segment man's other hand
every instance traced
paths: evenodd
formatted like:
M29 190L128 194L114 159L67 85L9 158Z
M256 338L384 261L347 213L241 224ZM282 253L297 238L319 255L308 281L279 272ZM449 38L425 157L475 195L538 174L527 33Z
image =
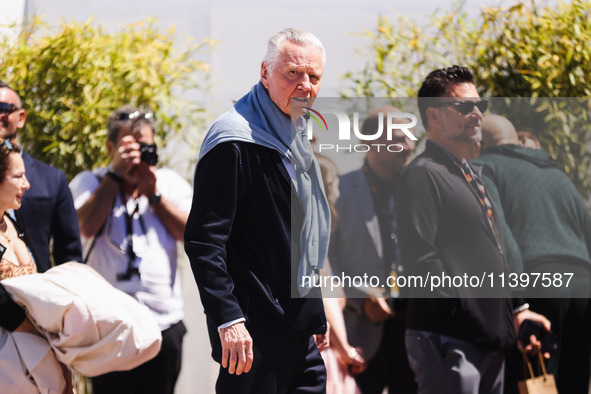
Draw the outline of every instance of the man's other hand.
M140 145L135 140L133 136L128 135L120 139L115 147L112 163L113 168L119 172L125 177L129 176L131 170L139 164L141 155L139 151Z
M365 298L363 301L363 310L365 314L371 322L383 322L392 316L391 310L387 303L385 298L379 297L377 298Z
M219 333L222 347L222 367L228 369L228 373L239 375L249 372L252 366L253 360L253 342L251 337L243 322L239 322L228 327L220 329Z
M516 332L519 332L520 325L527 319L540 323L548 333L551 329L551 322L544 316L540 314L534 312L528 309L527 309L514 316L514 324ZM541 343L535 335L531 335L529 339L531 340L528 344L524 344L520 341L518 341L518 346L521 352L531 355L536 355L541 349ZM547 352L543 354L544 358L549 359L551 354Z
M321 352L329 347L330 343L329 336L329 330L327 326L327 329L326 334L315 334L313 335L313 339L316 345ZM328 323L327 321L327 325L328 327Z
M148 197L157 191L157 185L156 168L145 163L141 162L137 167L137 177L136 181L138 190L141 195Z

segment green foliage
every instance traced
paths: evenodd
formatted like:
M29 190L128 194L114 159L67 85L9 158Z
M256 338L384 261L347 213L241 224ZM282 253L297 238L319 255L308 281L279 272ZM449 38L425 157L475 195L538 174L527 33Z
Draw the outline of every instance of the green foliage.
M502 97L591 97L591 82L588 77L591 73L591 3L587 0L572 0L567 4L559 2L555 7L538 7L535 2L519 2L511 7L484 7L477 18L468 18L462 3L455 4L450 10L436 11L423 27L398 14L394 14L395 23L380 15L376 29L364 32L369 44L360 52L368 60L362 70L352 71L345 75L352 87L342 95L401 97L415 97L422 81L431 70L456 64L465 65L474 70L478 80L477 87L483 95ZM588 116L589 103L578 100L564 100L551 105L541 100L533 113L510 119L520 127L529 127L540 138L543 147L558 161L585 197L591 196L591 180L589 174L591 155L587 148L591 135ZM498 108L503 113L515 115L519 113L516 109Z
M483 24L481 28L484 35L491 37L473 62L473 66L478 72L479 86L488 95L510 97L591 97L591 60L591 2L583 0L575 0L568 3L559 3L557 7L538 10L533 3L529 6L521 3L507 10L493 7L482 11ZM539 99L536 113L527 117L523 114L514 114L513 121L519 126L532 127L544 147L561 165L583 195L587 197L591 196L591 180L589 176L591 157L588 146L591 141L591 132L588 115L590 102L586 99L553 100L553 103ZM542 119L536 126L531 120Z
M0 67L3 71L0 79L5 80L21 94L28 115L25 129L19 132L20 141L32 155L65 171L69 178L81 171L109 162L106 150L107 120L111 112L119 106L127 103L148 108L154 112L158 127L157 140L161 145L173 137L193 146L198 143L198 130L203 130L205 123L204 108L181 97L188 91L203 91L208 69L207 65L195 59L195 53L210 42L193 43L179 53L173 45L173 28L162 34L151 19L123 27L118 32L108 33L102 27L93 25L91 19L85 23L63 22L57 30L44 29L41 35L42 22L37 19L25 26L15 43L0 42Z
M429 17L429 23L422 26L401 14L396 13L392 23L388 17L379 16L375 31L366 30L363 34L369 41L368 46L359 51L364 58L368 59L362 70L349 72L343 77L352 82L352 89L343 92L343 96L378 97L415 97L421 82L429 72L444 65L465 64L475 49L475 43L478 39L476 22L469 19L463 8L463 3L457 3L448 11L440 15L438 11Z

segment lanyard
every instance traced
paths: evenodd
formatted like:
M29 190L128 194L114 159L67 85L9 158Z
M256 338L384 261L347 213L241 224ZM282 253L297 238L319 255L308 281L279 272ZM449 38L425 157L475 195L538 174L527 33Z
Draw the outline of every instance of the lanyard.
M123 274L117 275L117 279L121 281L126 280L131 280L132 276L135 275L140 276L139 267L135 263L137 259L137 256L133 248L133 228L132 224L133 216L137 214L139 210L139 203L137 201L134 209L130 215L126 206L128 201L123 191L120 187L119 192L124 210L124 215L127 245L126 252L128 258L127 271ZM139 219L140 225L145 234L144 223L140 214Z
M492 205L486 193L484 186L478 177L474 173L472 169L468 163L465 160L461 162L455 162L458 166L463 174L465 179L478 199L484 211L490 227L498 244L499 240L497 233L496 228L493 221L493 214Z
M380 234L382 241L382 252L384 264L385 276L398 277L401 269L400 263L400 250L396 234L397 228L396 224L394 195L393 185L384 182L380 182L367 163L366 161L363 166L363 171L369 186L374 204L375 212L377 216L380 229ZM399 290L397 286L389 287L389 298L399 298Z

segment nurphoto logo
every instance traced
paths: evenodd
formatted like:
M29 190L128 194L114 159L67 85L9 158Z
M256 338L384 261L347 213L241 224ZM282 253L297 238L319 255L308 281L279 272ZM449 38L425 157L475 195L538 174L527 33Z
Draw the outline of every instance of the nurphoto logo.
M362 123L359 112L353 112L351 116L345 112L332 109L328 110L317 110L307 107L309 117L316 122L307 122L307 135L312 138L316 124L322 130L330 131L325 117L332 115L336 118L338 131L337 134L339 143L323 143L319 144L319 152L332 150L337 152L341 151L356 152L368 152L372 147L379 150L384 149L394 153L404 150L402 145L394 143L387 143L393 140L393 130L401 130L410 140L417 141L417 137L412 133L411 129L417 125L417 117L411 113L403 112L379 112L371 116L377 116L377 129L369 134L367 130L361 131L360 123ZM363 143L355 144L350 143L354 137ZM342 144L346 142L350 144Z

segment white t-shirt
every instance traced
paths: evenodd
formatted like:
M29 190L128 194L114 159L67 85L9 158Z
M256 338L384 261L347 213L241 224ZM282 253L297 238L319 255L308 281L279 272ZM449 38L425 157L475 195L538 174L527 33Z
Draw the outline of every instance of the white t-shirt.
M180 285L180 279L177 272L178 254L177 242L169 233L150 207L147 197L142 196L137 199L128 198L127 207L123 206L119 192L112 206L111 214L107 219L100 234L90 252L87 263L100 273L114 286L129 293L153 312L162 331L183 319L183 306ZM156 172L158 191L168 200L181 210L189 213L192 201L192 189L186 181L172 170L159 168ZM106 168L99 168L92 171L86 171L79 174L69 183L74 200L75 209L79 209L90 197L98 187L107 170ZM133 263L139 269L141 280L136 283L117 279L117 274L124 274L128 267L127 238L125 208L130 216L136 209L137 205L137 211L131 218L133 251L137 257ZM88 238L82 236L83 256L87 256L94 237Z

